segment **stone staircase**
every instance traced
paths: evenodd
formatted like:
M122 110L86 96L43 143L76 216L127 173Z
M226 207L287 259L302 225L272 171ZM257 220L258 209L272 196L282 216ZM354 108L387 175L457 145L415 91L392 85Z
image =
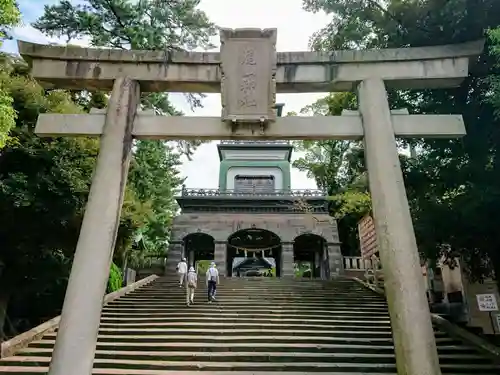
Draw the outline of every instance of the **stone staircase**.
M311 281L268 279L224 279L218 290L216 303L207 304L204 286L197 290L194 307L186 307L184 290L178 287L174 278L161 278L105 306L103 311L93 374L164 375L194 374L263 375L272 372L290 375L321 373L340 375L396 374L396 370L388 312L385 300L353 280ZM473 349L435 330L443 374L468 375L476 374L487 375L500 374L500 369ZM56 333L50 333L13 356L0 360L0 374L42 374L47 372Z

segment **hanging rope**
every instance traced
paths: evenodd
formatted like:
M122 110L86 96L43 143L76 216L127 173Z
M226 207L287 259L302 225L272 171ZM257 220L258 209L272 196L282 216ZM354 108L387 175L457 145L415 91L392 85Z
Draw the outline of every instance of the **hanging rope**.
M281 246L281 244L275 245L270 247L262 248L245 248L236 246L229 244L226 245L233 247L232 248L236 249L237 253L242 250L245 254L245 258L248 252L262 252L263 255L265 251L271 250L277 248Z

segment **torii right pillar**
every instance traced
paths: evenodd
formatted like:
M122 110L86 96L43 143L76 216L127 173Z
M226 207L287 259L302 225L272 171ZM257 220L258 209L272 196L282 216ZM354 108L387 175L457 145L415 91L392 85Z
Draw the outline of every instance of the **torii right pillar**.
M389 272L384 272L386 296L389 307L396 356L398 375L441 375L435 339L429 312L424 283L421 273L419 256L401 169L392 120L384 81L380 78L369 78L362 81L358 87L359 110L362 118L364 132L365 158L367 164L373 211L380 256L383 268Z

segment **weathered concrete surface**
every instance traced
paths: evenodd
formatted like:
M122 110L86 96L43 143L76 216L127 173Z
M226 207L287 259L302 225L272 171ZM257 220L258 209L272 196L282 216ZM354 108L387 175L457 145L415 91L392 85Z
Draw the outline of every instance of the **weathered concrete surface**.
M450 87L457 86L468 73L469 59L478 55L483 51L484 40L455 45L379 50L353 51L335 51L331 53L301 52L278 53L276 57L277 62L276 83L278 92L309 92L352 91L358 82L369 77L377 76L386 81L388 86L397 88ZM172 53L164 51L130 51L88 48L50 46L18 41L19 49L21 55L32 64L32 75L47 87L87 89L111 89L115 77L125 75L140 82L142 91L207 92L220 92L221 71L219 53L176 52Z
M378 78L371 78L360 83L358 92L359 96L359 109L363 119L365 152L377 239L381 261L384 271L385 287L393 334L398 375L440 375L440 371L436 346L419 258L417 245L411 219L396 142L391 122L391 115L384 82Z
M59 326L60 316L58 316L35 327L28 331L16 336L9 340L2 343L1 345L0 358L3 358L11 356L21 349L24 348L32 342L40 339L46 334L55 330ZM141 287L150 283L159 277L156 275L152 275L148 277L126 286L115 292L107 294L104 298L104 305L117 299Z
M132 145L132 129L140 95L138 83L127 78L117 78L109 101L104 130L100 143L100 149L76 250L61 316L61 320L50 368L49 375L88 375L92 373L92 369L102 306L102 297L105 293L112 256L114 249L127 177Z
M153 116L146 114L139 113L135 121L133 132L134 137L140 139L203 139L207 140L238 139L260 140L265 139L329 139L360 140L364 133L360 114L348 114L340 116L298 117L281 117L264 129L263 135L252 128L242 124L233 132L230 126L217 117ZM461 115L414 115L392 114L392 122L395 135L402 138L447 138L460 137L466 134L464 122ZM61 136L101 136L104 127L105 115L101 114L49 114L39 114L35 131L37 135L44 137Z

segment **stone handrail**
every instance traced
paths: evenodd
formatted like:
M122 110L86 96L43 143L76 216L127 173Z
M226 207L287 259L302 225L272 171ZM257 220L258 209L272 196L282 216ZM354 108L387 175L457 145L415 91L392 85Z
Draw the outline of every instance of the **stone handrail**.
M158 255L159 256L150 256L144 259L136 265L135 266L136 269L142 269L160 266L161 267L165 267L166 263L166 256L162 256Z
M347 270L355 270L364 271L368 269L372 269L373 268L371 259L364 259L361 257L353 257L345 256L344 259L344 269Z
M46 334L54 331L58 327L60 320L60 316L57 316L27 331L16 336L9 340L2 343L0 348L0 358L9 357L13 355L19 350L26 347L32 342L38 340ZM152 275L150 276L124 287L114 292L108 294L104 297L103 304L104 305L117 299L141 287L150 283L159 277L156 275Z
M462 341L472 346L499 365L500 363L500 347L494 345L479 336L475 335L453 323L436 314L431 314L431 319L433 324L437 326L442 330L455 339ZM354 277L352 279L378 294L385 296L385 291L381 288L367 283L358 278Z
M183 187L180 194L184 197L188 196L191 197L208 197L212 196L229 197L327 197L327 192L317 189L309 189L297 190L293 189L277 190L268 192L262 191L242 191L227 189L223 190L207 188L187 188Z
M291 142L288 140L221 140L221 145L290 145Z

